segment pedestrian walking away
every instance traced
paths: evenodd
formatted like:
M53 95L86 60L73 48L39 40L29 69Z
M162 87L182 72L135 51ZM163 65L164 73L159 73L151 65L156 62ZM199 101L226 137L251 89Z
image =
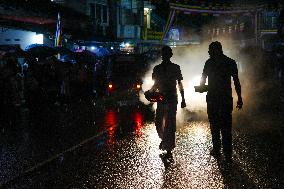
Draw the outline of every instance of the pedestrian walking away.
M172 151L175 147L175 142L176 120L176 114L178 101L177 90L177 83L182 99L181 108L187 107L185 102L183 85L181 80L183 79L179 65L172 63L170 60L173 54L172 49L168 46L164 46L162 49L162 62L158 65L153 68L152 78L155 82L153 86L150 90L153 91L157 91L163 94L163 100L158 102L157 103L156 115L155 120L155 124L158 135L161 140L159 147L162 150L167 150L166 156L172 157Z
M233 77L234 84L236 92L238 97L237 104L237 108L241 109L243 105L241 94L241 85L238 76L238 71L236 62L232 59L224 55L223 52L221 43L217 41L210 43L208 52L210 57L206 62L203 69L202 77L200 82L200 86L204 86L208 77L208 90L206 98L208 119L209 119L212 138L213 149L211 150L210 154L215 157L219 157L222 144L224 154L226 160L231 161L232 159L232 118L233 102L231 84L231 77ZM219 137L221 133L222 138Z

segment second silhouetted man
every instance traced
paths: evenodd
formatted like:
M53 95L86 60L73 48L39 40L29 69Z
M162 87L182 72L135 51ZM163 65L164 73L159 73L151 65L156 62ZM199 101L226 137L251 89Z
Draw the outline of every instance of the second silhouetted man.
M232 59L224 55L222 50L222 46L220 42L216 41L217 42L212 42L209 46L209 51L210 58L206 62L203 70L202 77L200 85L205 85L208 76L208 92L206 97L208 118L210 123L210 127L212 138L213 148L210 153L215 157L220 156L221 144L222 144L225 157L227 160L231 160L232 154L232 118L233 102L231 84L231 77L233 77L236 92L238 97L237 106L238 109L241 109L243 104L241 94L241 87L240 82L238 76L238 71L236 62ZM220 138L220 134L222 135L222 139Z

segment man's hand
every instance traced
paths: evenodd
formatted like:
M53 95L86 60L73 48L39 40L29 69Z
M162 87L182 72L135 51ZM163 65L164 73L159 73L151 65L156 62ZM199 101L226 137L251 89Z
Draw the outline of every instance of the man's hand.
M181 101L181 108L185 108L186 107L186 103L184 99Z
M240 98L238 98L237 104L236 108L239 110L242 109L243 103L241 96Z

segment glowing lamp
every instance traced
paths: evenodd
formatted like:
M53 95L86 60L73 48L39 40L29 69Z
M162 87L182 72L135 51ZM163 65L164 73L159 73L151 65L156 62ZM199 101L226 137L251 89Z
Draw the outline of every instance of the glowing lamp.
M33 35L32 39L32 43L37 44L43 44L43 34L35 34L37 35Z

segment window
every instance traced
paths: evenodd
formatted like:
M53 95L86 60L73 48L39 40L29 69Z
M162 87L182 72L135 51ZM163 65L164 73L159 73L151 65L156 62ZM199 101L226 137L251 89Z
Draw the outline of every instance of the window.
M97 24L101 24L102 23L107 24L108 22L108 7L106 5L98 4L92 4L94 3L90 4L90 15L92 19L96 21Z
M277 28L277 18L276 17L272 17L271 26L273 29L276 28Z
M96 5L96 15L95 13L96 17L95 15L97 22L101 23L101 5L97 4Z
M103 23L107 23L108 21L108 11L107 6L103 5L102 4L103 10L102 8L103 12L102 19Z
M130 0L121 0L121 7L125 9L132 9L132 1Z
M90 6L90 15L92 19L95 19L96 18L95 9L95 4L91 3Z

